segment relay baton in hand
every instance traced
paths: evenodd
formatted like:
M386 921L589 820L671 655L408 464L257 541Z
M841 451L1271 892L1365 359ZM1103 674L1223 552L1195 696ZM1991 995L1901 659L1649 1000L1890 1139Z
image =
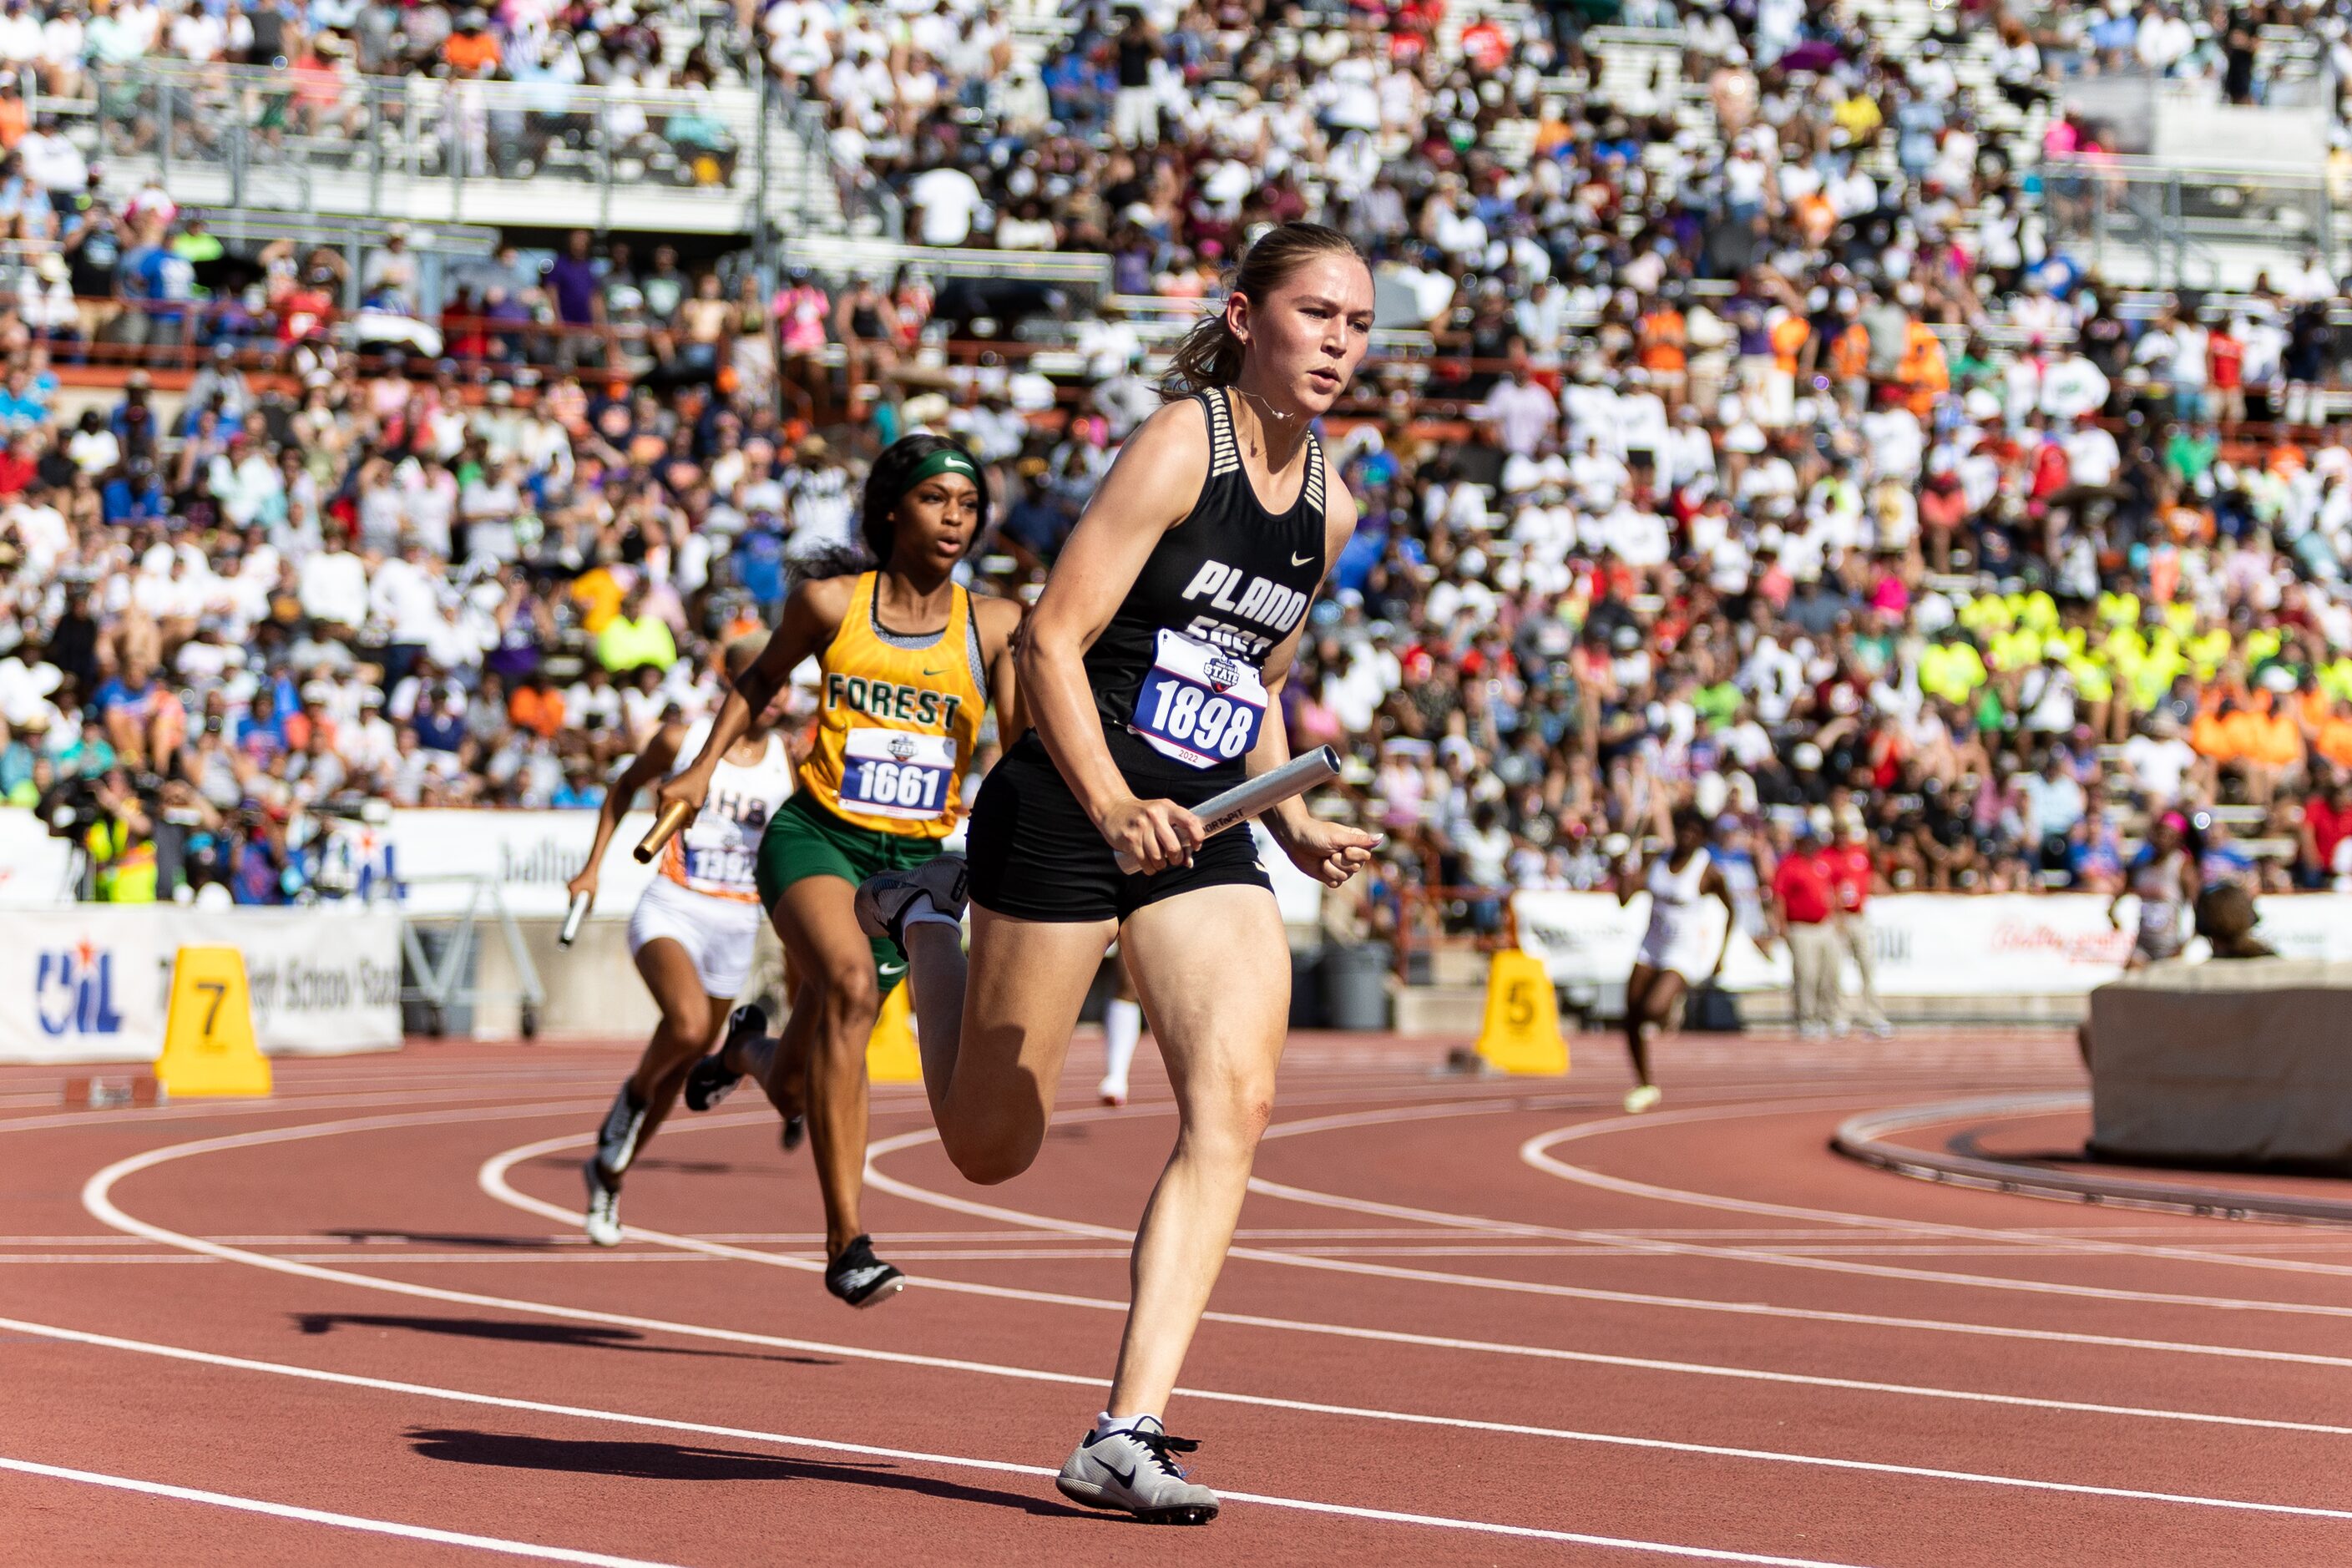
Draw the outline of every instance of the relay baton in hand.
M591 895L584 892L574 896L570 902L559 936L559 946L565 948L571 947L575 940L592 902Z
M1339 776L1339 755L1327 744L1212 797L1192 809L1205 838ZM1117 864L1122 872L1132 876L1140 869L1140 862L1123 849L1116 853Z
M686 823L693 808L685 801L675 801L663 808L651 829L633 853L638 863L650 863L664 846Z

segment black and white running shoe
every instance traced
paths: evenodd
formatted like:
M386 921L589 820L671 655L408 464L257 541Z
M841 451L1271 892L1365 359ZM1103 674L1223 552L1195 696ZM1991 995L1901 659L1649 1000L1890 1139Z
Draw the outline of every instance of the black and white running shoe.
M876 1258L869 1237L860 1235L826 1266L825 1283L829 1292L851 1306L862 1309L873 1307L905 1289L907 1279L899 1269Z
M682 1093L688 1109L696 1113L709 1110L733 1091L744 1075L725 1066L728 1049L741 1041L766 1036L769 1022L763 1009L756 1004L746 1004L732 1010L719 1049L698 1060L690 1068Z
M967 899L967 862L961 855L944 854L909 869L884 871L864 880L856 890L853 907L862 931L870 938L888 938L905 951L903 922L906 912L918 897L928 896L934 910L952 921L961 921Z
M631 1165L649 1107L635 1101L628 1084L625 1081L599 1131L595 1159L614 1187Z
M604 1171L597 1158L592 1157L583 1163L583 1174L588 1195L583 1227L593 1244L604 1247L616 1247L624 1238L624 1230L618 1215L620 1184Z
M1128 1512L1145 1523L1203 1525L1216 1517L1220 1502L1213 1491L1190 1480L1171 1455L1197 1450L1198 1442L1169 1436L1158 1418L1146 1416L1131 1426L1100 1434L1089 1432L1059 1472L1055 1486L1064 1496L1088 1508Z

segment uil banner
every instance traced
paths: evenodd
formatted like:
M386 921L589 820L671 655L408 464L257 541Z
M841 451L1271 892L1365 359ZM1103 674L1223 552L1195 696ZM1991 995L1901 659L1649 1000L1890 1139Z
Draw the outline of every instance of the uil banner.
M172 959L180 945L234 944L245 956L258 1043L268 1054L328 1054L397 1047L399 1044L399 917L389 910L197 910L169 906L79 905L32 914L0 913L0 1061L46 1063L149 1061L161 1048Z

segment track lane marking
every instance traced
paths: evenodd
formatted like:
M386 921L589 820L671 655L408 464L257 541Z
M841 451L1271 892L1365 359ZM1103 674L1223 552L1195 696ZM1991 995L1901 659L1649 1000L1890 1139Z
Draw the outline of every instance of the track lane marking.
M2153 1291L1865 1262L1851 1258L1659 1240L1614 1244L1621 1252L1658 1257L1687 1257L1902 1281L2140 1304L2335 1318L2352 1317L2352 1306ZM1601 1239L1596 1232L1424 1209L1307 1189L1252 1176L1250 1190L1286 1201L1381 1217L1420 1220L1426 1224L1477 1233L1590 1242ZM2022 1257L2086 1258L2112 1256L2102 1247L2075 1246L2065 1249L2025 1248ZM2239 1264L2266 1262L2230 1257L2220 1261Z
M1565 1349L1326 1323L1209 1309L1202 1321L1442 1350L1863 1393L2128 1418L2300 1432L2330 1436L2352 1436L2352 1426L1947 1388ZM574 1218L572 1212L518 1189L511 1182L512 1167L529 1160L593 1144L595 1133L564 1135L506 1150L483 1162L477 1182L487 1194L526 1212L560 1219ZM705 1257L814 1272L821 1264L627 1224L625 1236ZM909 1275L910 1286L1045 1304L1126 1312L1127 1301ZM686 1128L717 1129L765 1120L757 1116L688 1122ZM1036 1234L1034 1226L1014 1234Z
M2061 1235L2033 1227L2000 1229L1775 1204L1654 1186L1528 1154L1528 1150L1539 1144L1696 1121L1756 1118L1874 1103L1884 1096L1844 1093L1770 1103L1736 1102L1588 1121L1532 1138L1520 1147L1523 1161L1550 1174L1629 1195L1778 1217L1808 1219L1845 1230L1866 1229L1894 1237L1935 1237L2007 1243L2026 1250L2055 1249ZM2100 1227L2074 1227L2063 1237L2080 1249L2111 1255L2330 1276L2352 1276L2352 1265L2248 1257L2199 1248L2110 1240ZM1410 1117L1390 1109L1344 1112L1277 1123L1264 1134L1266 1140L1415 1120L1494 1113L1502 1107L1467 1101L1417 1108ZM1515 1222L1423 1210L1424 1223L1509 1230L1546 1230ZM1555 1232L1563 1235L1642 1235L1632 1227L1621 1232Z
M1929 1319L1675 1296L1428 1270L1343 1258L1301 1256L1235 1246L1227 1256L1280 1265L1454 1287L1564 1299L1965 1335L2336 1367L2352 1367L2352 1357ZM938 1140L936 1130L924 1130L870 1143L866 1175L867 1186L946 1210L1007 1223L1051 1226L1070 1235L1132 1239L1132 1233L964 1199L891 1178L872 1163L877 1156Z
M0 1330L185 1362L468 1405L764 1444L779 1447L892 1459L937 1467L1049 1479L1057 1472L1039 1466L791 1435L497 1395L194 1350L1 1317ZM1494 1535L1639 1552L1681 1559L1777 1568L1853 1568L1850 1565L1811 1559L1668 1543L1221 1489L1222 1500L1292 1510ZM572 1559L640 1568L627 1560L592 1557Z
M607 1568L668 1568L655 1562L352 1515L126 1477L0 1457L0 1470L110 1489L348 1530L526 1558Z
M1522 1162L1541 1172L1580 1184L1647 1200L1775 1217L1808 1220L1838 1226L1967 1238L1980 1238L2029 1234L1928 1221L1906 1221L1864 1214L1733 1197L1664 1186L1609 1175L1561 1160L1549 1152L1556 1145L1606 1134L1663 1125L1769 1115L1793 1107L1714 1106L1591 1121L1534 1136L1519 1146ZM2119 1243L2096 1249L2128 1256L2328 1276L2352 1275L2352 1266L2208 1252L2198 1248Z
M968 1360L806 1341L457 1290L367 1276L222 1246L137 1219L112 1204L110 1189L128 1175L190 1156L369 1131L575 1112L576 1103L543 1107L420 1112L409 1117L376 1117L251 1131L169 1145L124 1158L95 1173L84 1184L81 1202L100 1223L170 1245L237 1260L266 1270L423 1299L856 1359L1055 1384L1100 1387L1100 1378ZM2352 1521L2352 1511L1924 1467L1422 1414L1181 1387L1177 1394L1205 1401L1365 1420L1783 1465L2215 1510ZM1314 1504L1322 1511L1354 1512L1348 1505Z

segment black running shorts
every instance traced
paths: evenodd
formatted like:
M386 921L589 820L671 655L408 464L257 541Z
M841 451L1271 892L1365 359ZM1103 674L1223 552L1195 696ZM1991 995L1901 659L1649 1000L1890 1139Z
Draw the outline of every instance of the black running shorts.
M1126 874L1033 731L1013 747L985 778L972 806L967 846L971 901L995 913L1042 922L1123 921L1144 905L1203 888L1232 885L1273 889L1246 824L1213 836L1195 854L1192 864L1153 874ZM1153 777L1130 781L1139 798L1169 798L1189 806L1220 791L1229 781L1208 783Z

